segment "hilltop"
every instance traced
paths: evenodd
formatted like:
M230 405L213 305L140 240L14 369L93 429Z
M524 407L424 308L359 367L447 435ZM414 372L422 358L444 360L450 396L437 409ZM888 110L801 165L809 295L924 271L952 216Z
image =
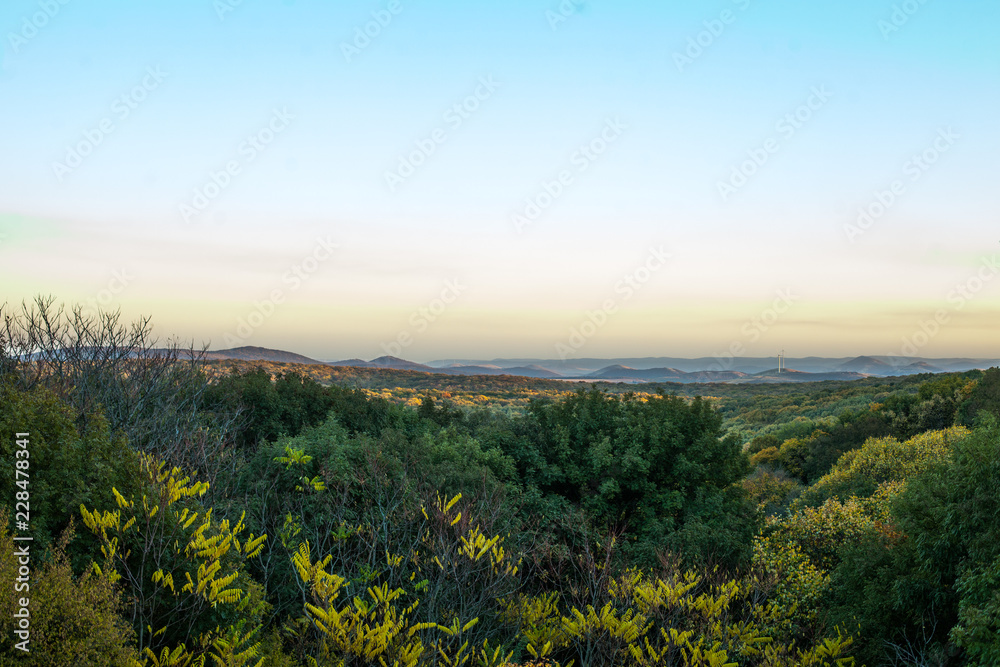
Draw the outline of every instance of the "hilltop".
M321 361L291 352L250 346L205 353L205 360L259 361L313 365L340 368L404 371L447 376L486 377L513 376L543 380L583 382L709 384L713 383L760 384L858 380L868 377L894 377L928 373L961 372L998 365L998 360L965 358L931 360L915 358L866 356L850 358L807 357L786 359L787 366L779 373L772 358L739 357L728 359L708 358L686 359L665 357L626 359L533 359L443 360L420 363L393 356L382 356L368 361L357 358L334 361Z

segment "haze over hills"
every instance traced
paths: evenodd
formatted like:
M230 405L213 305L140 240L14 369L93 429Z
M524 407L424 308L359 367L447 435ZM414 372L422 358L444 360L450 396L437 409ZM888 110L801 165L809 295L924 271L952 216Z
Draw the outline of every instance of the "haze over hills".
M750 377L747 373L736 371L727 371L711 370L688 372L682 371L675 368L660 368L638 369L620 365L611 365L593 373L588 374L585 376L596 380L615 381L674 382L715 382L730 381Z
M907 370L913 373L937 373L944 372L942 369L932 365L925 361L917 361L903 367L903 370Z
M369 361L358 359L319 361L292 352L256 347L242 347L205 353L208 360L229 359L403 370L450 375L506 375L575 381L643 383L648 382L708 383L715 382L738 383L805 382L829 380L850 380L873 376L884 377L915 374L963 371L1000 365L999 360L966 358L935 359L877 356L861 356L853 358L785 358L785 367L779 372L774 358L736 357L728 360L709 357L694 359L670 358L612 359L536 359L442 360L424 364L386 355Z
M237 348L217 351L208 351L204 353L204 358L209 360L232 359L251 361L261 361L308 364L317 364L324 363L305 356L289 352L253 346L245 346Z
M594 374L613 375L618 370L647 371L658 368L661 374L677 373L720 372L724 371L752 375L777 371L777 357L702 357L693 359L670 357L646 357L642 358L611 358L607 359L585 358L567 360L526 358L480 360L448 359L428 362L427 365L439 369L448 365L488 365L503 368L533 365L556 372L565 377L580 377ZM785 368L808 373L837 373L842 372L881 376L904 375L929 372L955 372L995 366L1000 362L998 358L953 358L929 359L909 357L872 355L849 358L819 357L785 358Z
M504 368L493 365L475 365L471 366L461 365L454 365L441 368L432 368L432 372L466 375L514 375L526 377L548 379L559 379L566 376L538 365L518 366Z
M869 375L899 374L895 370L892 364L877 358L869 356L859 356L849 361L839 365L838 368L845 371L861 373Z
M331 362L325 362L332 366L351 366L367 368L386 368L396 370L408 370L457 375L514 375L537 378L559 378L564 376L553 371L537 366L529 366L504 368L496 365L474 365L452 364L442 367L434 367L390 356L384 356L370 361L355 359Z

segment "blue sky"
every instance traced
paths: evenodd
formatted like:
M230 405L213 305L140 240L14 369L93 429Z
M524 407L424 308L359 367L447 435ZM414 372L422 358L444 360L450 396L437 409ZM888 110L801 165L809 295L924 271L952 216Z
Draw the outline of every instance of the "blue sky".
M1000 144L996 116L1000 103L1000 5L994 2L656 2L338 2L206 0L156 3L9 0L0 9L3 60L0 75L0 297L16 303L37 293L154 316L160 332L228 348L226 342L287 348L325 359L382 355L398 340L400 356L421 360L443 357L556 356L560 343L577 356L712 355L739 343L750 355L893 354L934 318L948 320L918 346L920 356L998 355L993 341L1000 287L989 262L1000 249L995 161ZM780 290L791 290L795 302L757 337L747 337L745 325L769 309ZM644 266L652 247L671 256L630 293L615 286ZM413 158L413 175L386 178ZM881 213L859 228L859 210ZM447 304L448 280L462 286Z

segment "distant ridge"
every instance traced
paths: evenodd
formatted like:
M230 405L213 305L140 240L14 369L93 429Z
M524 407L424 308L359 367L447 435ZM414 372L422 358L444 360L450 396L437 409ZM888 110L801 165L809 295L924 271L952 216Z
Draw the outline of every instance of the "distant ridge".
M246 346L224 350L204 352L204 359L217 360L233 359L245 361L264 361L282 363L318 364L322 362L297 354L284 351L252 346Z
M439 372L438 370L426 365L402 359L392 356L383 356L369 361L370 367L377 368L385 368L397 370L410 370L428 372Z
M434 367L390 356L385 356L369 361L354 359L326 363L332 366L351 366L365 368L382 368L396 370L408 370L450 375L507 375L528 377L542 379L561 379L563 375L554 371L535 365L504 368L494 365L464 365L456 363L441 367Z
M725 382L734 383L811 382L829 380L852 380L864 378L869 375L851 371L807 372L790 369L784 369L779 373L777 368L750 374L739 371L710 370L687 372L672 368L636 369L620 365L613 365L586 376L589 379L608 381L659 382L700 383Z
M940 373L945 371L924 361L917 361L901 368L896 369L897 372L904 372L908 374L929 373Z
M757 373L747 377L743 382L764 383L812 382L827 381L849 381L863 379L871 375L852 371L808 372L792 369L782 368L780 372L775 368L770 370Z
M351 359L347 360L330 362L320 362L332 366L372 367L372 363L359 359Z
M383 356L370 361L366 361L361 359L353 359L330 362L317 362L332 366L348 366L366 368L379 368L397 370L414 370L426 372L441 372L441 371L419 363L406 360L391 356Z
M893 375L895 370L891 364L870 356L860 356L840 365L837 370L867 374L868 375Z
M255 361L396 370L459 376L509 376L581 382L668 383L751 383L846 381L874 376L883 377L961 371L998 365L998 360L980 359L933 359L875 356L860 356L852 358L832 358L810 357L786 360L797 367L777 370L775 357L722 359L716 358L682 359L678 358L608 359L496 359L488 361L448 360L425 364L387 355L368 361L359 358L325 362L294 353L253 346L245 346L232 349L206 352L205 359Z
M540 379L560 379L566 376L556 372L536 365L501 368L493 365L479 366L465 366L457 365L441 368L432 368L432 372L461 375L506 375L528 377Z
M724 382L746 377L748 374L738 371L722 371L708 370L687 372L673 368L663 368L637 369L621 365L612 365L585 376L586 378L612 381L613 380L626 380L650 382L682 382L686 383L699 382Z

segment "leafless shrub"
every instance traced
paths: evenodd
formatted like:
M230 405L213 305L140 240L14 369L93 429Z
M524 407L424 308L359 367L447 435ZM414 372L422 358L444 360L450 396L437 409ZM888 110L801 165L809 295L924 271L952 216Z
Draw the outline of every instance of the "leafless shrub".
M0 305L0 373L25 390L41 385L58 393L75 409L81 428L96 410L101 410L114 430L125 433L135 448L148 451L175 464L198 470L207 470L206 461L218 454L236 415L212 415L210 420L201 409L207 383L200 365L205 349L184 348L177 340L166 340L162 345L154 335L150 317L142 317L130 323L123 322L120 309L89 314L82 305L64 306L51 297L40 296L16 309Z

